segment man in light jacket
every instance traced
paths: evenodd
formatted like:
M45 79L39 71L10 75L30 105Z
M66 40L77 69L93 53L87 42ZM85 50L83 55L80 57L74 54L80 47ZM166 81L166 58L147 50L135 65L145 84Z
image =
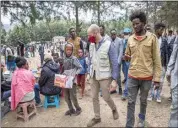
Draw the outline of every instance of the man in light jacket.
M171 87L172 103L171 112L169 124L169 127L178 127L178 120L177 122L178 118L178 36L177 36L174 43L173 50L172 54L171 55L170 60L168 64L167 71L167 77L168 81L172 82L171 83Z
M91 77L91 88L93 104L93 110L94 108L95 117L86 125L89 127L91 127L95 125L96 124L101 122L100 114L99 95L99 91L101 87L103 97L104 99L112 110L114 120L118 119L119 116L118 113L116 106L113 100L111 99L109 91L110 85L117 85L118 71L118 66L117 59L118 61L117 54L115 49L112 44L111 46L111 41L101 36L100 32L100 28L96 24L92 24L88 29L88 34L89 42L91 42L89 50L90 54L89 74L88 74L87 78Z

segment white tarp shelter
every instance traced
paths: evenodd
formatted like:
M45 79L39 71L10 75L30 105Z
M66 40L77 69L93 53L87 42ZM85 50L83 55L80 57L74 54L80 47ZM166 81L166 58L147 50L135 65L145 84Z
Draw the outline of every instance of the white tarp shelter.
M61 36L55 36L54 38L53 36L52 43L54 43L65 42L65 37Z

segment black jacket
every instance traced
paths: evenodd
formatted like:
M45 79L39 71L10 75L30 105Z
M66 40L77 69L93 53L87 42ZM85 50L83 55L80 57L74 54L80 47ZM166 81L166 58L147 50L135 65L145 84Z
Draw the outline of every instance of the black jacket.
M54 86L54 82L55 74L59 73L59 65L55 63L51 60L48 61L43 65L41 73L41 77L39 78L40 92L41 94L46 95L53 95L60 94L61 90L61 88Z
M166 66L166 68L169 60L168 49L168 45L167 38L166 37L162 37L162 42L160 48L161 56L161 60L162 66Z

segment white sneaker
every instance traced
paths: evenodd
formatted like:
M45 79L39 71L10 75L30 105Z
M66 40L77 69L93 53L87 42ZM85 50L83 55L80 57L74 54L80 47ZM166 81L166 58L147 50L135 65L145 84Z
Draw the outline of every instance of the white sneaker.
M139 120L139 123L138 121L137 127L142 128L146 127L145 126L145 121Z
M161 103L161 99L159 97L156 101L159 103Z
M36 104L36 107L39 108L43 106L42 102L38 103L40 104Z
M148 101L152 101L154 99L152 97L148 97L147 99Z

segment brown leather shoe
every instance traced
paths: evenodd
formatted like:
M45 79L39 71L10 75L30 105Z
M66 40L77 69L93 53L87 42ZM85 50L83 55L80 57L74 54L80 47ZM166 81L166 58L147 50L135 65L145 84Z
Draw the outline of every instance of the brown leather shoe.
M83 111L81 110L83 109L80 108L76 109L74 116L75 115L76 116L81 115L79 114Z
M97 119L93 118L92 121L91 119L87 125L87 127L91 127L101 122L101 118Z
M74 109L70 110L69 110L65 112L66 117L67 116L70 115L71 117L71 115L76 113Z
M117 109L113 110L112 111L113 115L113 119L116 120L120 117L119 116Z

